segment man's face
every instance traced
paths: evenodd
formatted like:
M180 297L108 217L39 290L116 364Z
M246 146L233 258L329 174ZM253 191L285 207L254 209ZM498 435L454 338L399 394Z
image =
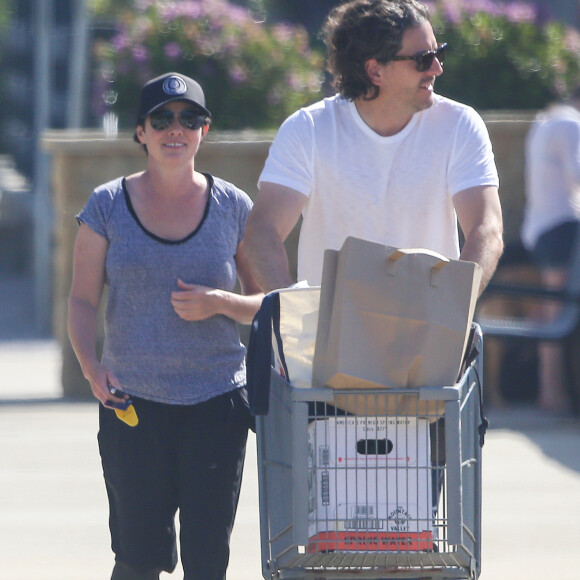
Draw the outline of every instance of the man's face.
M412 114L430 107L433 102L433 89L436 77L442 74L443 70L439 61L435 57L430 67L421 73L417 69L417 64L414 60L390 61L384 65L380 75L373 82L380 87L379 98L385 102L400 109L401 113ZM425 21L421 25L407 30L404 34L401 48L396 56L414 56L437 49L437 44L431 24Z

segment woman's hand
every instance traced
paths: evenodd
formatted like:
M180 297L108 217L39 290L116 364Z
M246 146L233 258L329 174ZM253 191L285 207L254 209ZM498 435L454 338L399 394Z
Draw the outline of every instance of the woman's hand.
M114 396L110 391L111 387L119 391L123 391L119 381L112 371L99 363L87 378L90 384L93 394L105 407L114 408L110 403L122 404L128 395Z
M172 292L171 297L172 306L179 317L187 321L198 321L206 319L214 315L223 313L223 304L227 299L228 294L217 289L195 284L188 284L179 279L177 280L180 290Z
M171 297L172 306L179 317L187 321L200 321L215 315L222 315L242 324L250 324L262 301L263 294L259 293L248 296L195 284L189 284L178 279L179 290L172 292Z

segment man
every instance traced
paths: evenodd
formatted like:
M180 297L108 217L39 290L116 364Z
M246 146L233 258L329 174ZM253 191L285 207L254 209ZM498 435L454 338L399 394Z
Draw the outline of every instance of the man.
M526 204L521 235L524 246L531 252L546 287L555 290L563 289L567 283L569 267L577 245L580 228L580 87L576 87L568 102L554 102L538 115L526 139ZM538 351L540 367L538 403L541 409L551 414L568 415L572 409L566 387L565 359L562 346L557 343L540 343ZM542 305L542 316L547 321L555 317L562 305L547 302Z
M349 234L396 247L424 247L448 256L477 262L483 268L482 290L492 276L503 247L501 211L498 194L498 178L487 130L481 118L471 108L434 94L435 79L441 74L446 45L438 46L424 6L415 0L353 0L332 10L323 28L330 66L339 94L296 112L282 125L274 141L259 181L259 193L247 225L243 248L264 292L293 284L283 242L303 214L298 253L298 279L313 285L320 284L324 249L339 249ZM457 219L466 240L460 255Z

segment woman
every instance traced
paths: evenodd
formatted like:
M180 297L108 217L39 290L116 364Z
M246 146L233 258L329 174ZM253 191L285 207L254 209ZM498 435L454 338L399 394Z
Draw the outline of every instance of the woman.
M101 406L98 438L109 502L112 547L117 557L111 580L158 580L160 571L173 571L177 561L174 519L180 510L180 552L186 579L224 580L229 554L229 539L238 500L249 420L245 394L245 351L239 339L236 322L250 323L263 298L238 251L252 201L232 184L195 170L195 156L212 120L201 87L193 79L171 72L148 82L141 91L134 139L147 151L147 170L124 178L118 178L97 188L77 218L80 226L75 244L72 288L69 299L69 335L84 374ZM108 287L105 339L102 360L97 359L97 311L106 283ZM130 397L139 423L120 421L114 410ZM233 293L237 273L243 295Z

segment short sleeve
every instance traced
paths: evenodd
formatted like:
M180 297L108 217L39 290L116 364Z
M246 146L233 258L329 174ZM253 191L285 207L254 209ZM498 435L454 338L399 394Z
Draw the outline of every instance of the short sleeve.
M238 245L240 244L244 236L246 226L249 215L253 206L253 203L249 196L242 190L236 188L238 193L239 205L239 220L238 241Z
M96 233L109 240L107 229L108 219L112 211L115 197L124 189L120 179L109 183L101 185L92 193L83 209L76 217L78 224L86 224Z
M313 146L314 135L312 118L307 111L301 109L289 117L281 126L270 148L269 154L258 183L267 182L275 183L295 190L309 197L313 186Z
M449 191L452 196L468 188L487 185L499 187L499 180L491 143L487 129L483 120L473 109L466 107L456 127L455 142L450 162L448 175Z
M237 245L240 244L243 238L247 221L253 205L252 200L246 192L235 185L218 177L211 176L215 190L213 194L215 202L220 205L224 204L223 209L222 218L228 225L227 231L231 231L232 235L236 235Z

